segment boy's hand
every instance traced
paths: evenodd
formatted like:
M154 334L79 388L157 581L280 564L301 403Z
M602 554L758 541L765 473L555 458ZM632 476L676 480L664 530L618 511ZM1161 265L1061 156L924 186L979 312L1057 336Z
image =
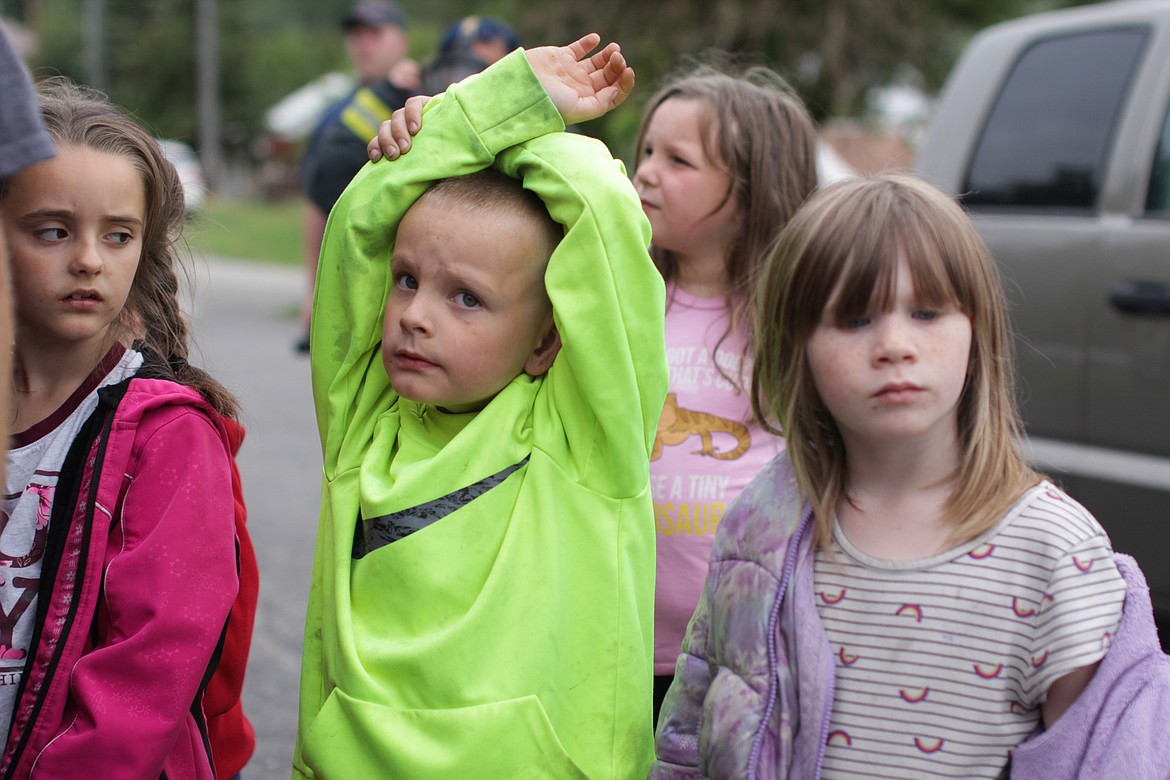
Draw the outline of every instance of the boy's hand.
M394 111L391 118L381 123L376 136L367 145L368 158L375 163L384 156L392 161L409 150L411 143L410 138L419 131L421 124L422 109L431 96L417 95L407 99L403 107Z
M599 117L623 102L633 88L635 79L634 72L626 63L616 42L612 42L590 57L589 52L598 46L602 38L595 33L591 33L564 47L546 46L525 51L530 65L567 125L582 122Z
M635 76L621 54L619 44L612 42L591 57L588 53L600 43L600 35L591 33L565 47L547 46L525 51L531 67L566 123L573 124L599 117L624 102L634 86ZM393 160L410 150L412 135L417 134L421 125L422 110L430 96L414 96L380 125L377 135L367 146L368 158L375 162L384 157Z

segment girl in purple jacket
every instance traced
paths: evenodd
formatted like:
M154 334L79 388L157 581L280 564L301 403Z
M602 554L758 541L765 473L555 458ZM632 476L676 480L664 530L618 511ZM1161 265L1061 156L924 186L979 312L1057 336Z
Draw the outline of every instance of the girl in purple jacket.
M1168 662L1157 646L1145 585L1131 560L1115 558L1106 534L1091 514L1023 460L1016 447L1021 432L1012 387L1011 335L997 267L961 208L933 187L909 177L881 176L840 182L814 195L789 223L765 263L757 294L758 337L752 385L756 415L787 438L788 448L747 487L719 528L702 599L692 620L659 723L653 777L882 778L1114 777L1166 777L1170 772L1166 714L1170 706ZM1092 743L1094 729L1121 716L1127 723L1120 736Z
M41 89L41 111L58 154L0 182L0 223L9 246L15 305L14 412L0 535L0 778L213 778L203 710L203 692L216 665L226 621L238 588L231 431L237 411L234 399L216 380L187 362L187 325L177 301L176 244L185 214L179 177L148 133L102 97L61 81Z

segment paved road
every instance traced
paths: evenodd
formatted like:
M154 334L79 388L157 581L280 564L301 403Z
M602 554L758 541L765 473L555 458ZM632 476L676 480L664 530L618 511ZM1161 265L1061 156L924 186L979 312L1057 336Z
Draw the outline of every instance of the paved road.
M209 369L236 394L243 406L247 434L239 461L248 509L250 532L257 551L261 577L260 599L244 694L245 709L256 729L258 749L244 773L245 780L288 779L294 740L302 634L319 503L321 460L311 399L308 359L290 349L296 333L295 313L304 288L300 269L233 261L197 261L192 278L195 349L191 361Z

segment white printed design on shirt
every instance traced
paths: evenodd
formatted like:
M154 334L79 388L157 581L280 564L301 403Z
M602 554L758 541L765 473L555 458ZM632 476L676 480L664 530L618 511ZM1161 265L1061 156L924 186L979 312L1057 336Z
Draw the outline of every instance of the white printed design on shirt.
M28 500L35 503L35 511L21 523L21 517L8 533L13 518L8 511L0 511L0 687L19 682L28 648L18 645L28 641L24 631L19 642L15 636L17 626L35 600L39 585L40 563L46 549L49 520L57 475L37 472L33 481L28 482L26 493ZM30 519L33 527L30 540L28 527Z

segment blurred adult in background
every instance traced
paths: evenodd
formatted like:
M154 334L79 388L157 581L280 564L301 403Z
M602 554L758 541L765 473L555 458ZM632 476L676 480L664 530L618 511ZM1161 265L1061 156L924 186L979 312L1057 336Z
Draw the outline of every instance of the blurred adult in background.
M4 29L0 25L0 107L0 180L12 175L32 164L52 157L55 152L54 146L43 125L36 97L23 63L17 55ZM11 377L11 348L13 341L13 329L7 247L2 233L0 233L0 377ZM6 447L12 415L10 381L0 382L0 439ZM4 482L4 459L0 457L0 483Z
M391 0L363 0L350 8L342 20L346 50L360 82L350 94L327 110L312 134L302 162L302 186L307 199L303 220L303 234L308 290L301 314L302 335L294 345L298 351L307 352L309 347L308 325L317 265L326 218L334 203L353 177L367 161L366 144L375 135L380 124L418 90L420 83L420 67L407 57L409 45L406 14Z
M436 56L424 69L421 90L423 94L433 95L445 91L450 84L460 81L467 76L480 71L520 46L519 36L508 24L498 18L481 16L468 16L452 24L443 35Z

